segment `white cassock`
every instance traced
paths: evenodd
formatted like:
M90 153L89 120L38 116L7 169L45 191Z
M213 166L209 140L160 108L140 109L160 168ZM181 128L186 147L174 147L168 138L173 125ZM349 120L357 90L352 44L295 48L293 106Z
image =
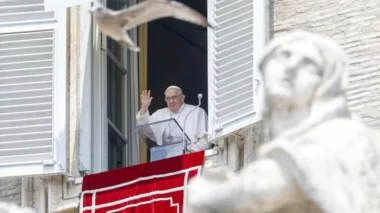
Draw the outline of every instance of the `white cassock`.
M202 108L189 104L183 103L179 111L175 113L171 112L168 107L158 110L151 115L150 115L148 110L144 115L140 115L140 111L136 114L137 125L152 123L162 121L169 119L174 118L181 127L185 131L186 135L190 138L192 144L200 139L204 138L207 131L207 117L206 113ZM182 132L173 120L169 122L165 122L154 124L149 126L149 130L152 131L154 140L159 146L164 145L170 144L172 142L182 142ZM182 154L182 143L178 143L177 149L171 148L166 149L167 154L165 158L176 156ZM194 150L205 149L210 147L209 143L205 145L203 142L202 148L198 148L194 147ZM146 128L144 131L146 135L147 133ZM186 120L186 125L184 125Z

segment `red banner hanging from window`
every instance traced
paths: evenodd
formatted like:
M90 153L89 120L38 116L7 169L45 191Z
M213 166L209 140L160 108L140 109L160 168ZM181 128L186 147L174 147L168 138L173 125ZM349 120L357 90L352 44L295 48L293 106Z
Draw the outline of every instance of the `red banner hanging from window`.
M204 151L193 153L167 159L109 171L85 176L83 181L80 208L80 213L182 213L189 180L194 177L200 175L201 169L204 162Z

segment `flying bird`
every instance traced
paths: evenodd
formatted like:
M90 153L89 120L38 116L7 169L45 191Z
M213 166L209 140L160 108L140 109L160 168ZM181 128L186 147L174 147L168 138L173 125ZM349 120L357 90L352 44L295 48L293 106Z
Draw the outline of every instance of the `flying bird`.
M108 36L122 44L132 51L137 52L141 50L132 40L128 35L127 30L137 27L141 24L165 17L171 17L205 27L212 27L204 16L198 12L183 4L177 1L159 0L147 0L127 8L117 11L115 11L105 7L99 0L95 0L93 5L88 11L93 14L98 25L101 31Z

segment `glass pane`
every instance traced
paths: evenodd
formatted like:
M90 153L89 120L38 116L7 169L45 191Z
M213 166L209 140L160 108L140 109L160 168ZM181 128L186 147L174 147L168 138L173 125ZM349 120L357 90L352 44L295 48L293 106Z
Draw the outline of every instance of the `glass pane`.
M107 49L115 56L118 61L122 64L123 60L122 61L123 56L122 51L123 49L121 45L117 42L111 38L107 37Z
M118 67L112 60L111 58L107 56L107 113L108 117L116 127L119 131L125 135L125 118L126 106L124 106L125 97L126 95L124 91L125 85L125 76ZM122 140L118 137L113 128L109 125L108 130L108 169L120 168L126 166L126 146ZM124 62L125 58L123 46L111 38L107 37L106 43L108 51L113 54L120 64L125 64ZM107 0L107 7L115 10L119 10L127 7L127 0Z
M119 61L122 65L123 63L123 47L117 42L111 38L107 37L107 49L113 53ZM107 7L114 10L120 10L128 7L128 0L107 0Z
M125 162L126 156L125 158L126 150L126 146L119 138L111 126L108 126L108 168L109 170L117 168L126 167Z
M121 132L123 132L123 116L124 118L123 109L124 94L123 89L123 81L124 76L120 69L112 61L108 56L107 65L107 105L107 110L108 118L118 127Z

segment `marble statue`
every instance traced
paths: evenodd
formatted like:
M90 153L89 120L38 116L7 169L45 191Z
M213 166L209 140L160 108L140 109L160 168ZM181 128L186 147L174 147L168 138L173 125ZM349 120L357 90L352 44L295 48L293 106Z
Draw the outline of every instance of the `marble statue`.
M36 212L29 208L20 207L12 203L0 202L0 213L34 213Z
M237 173L227 171L216 173L206 173L199 177L191 180L187 196L186 213L317 213L371 213L380 212L380 138L378 132L366 126L349 111L345 94L348 83L348 65L346 55L340 47L328 37L303 31L293 31L273 39L267 46L259 66L263 77L266 103L264 119L268 124L271 140L261 146L256 159Z

